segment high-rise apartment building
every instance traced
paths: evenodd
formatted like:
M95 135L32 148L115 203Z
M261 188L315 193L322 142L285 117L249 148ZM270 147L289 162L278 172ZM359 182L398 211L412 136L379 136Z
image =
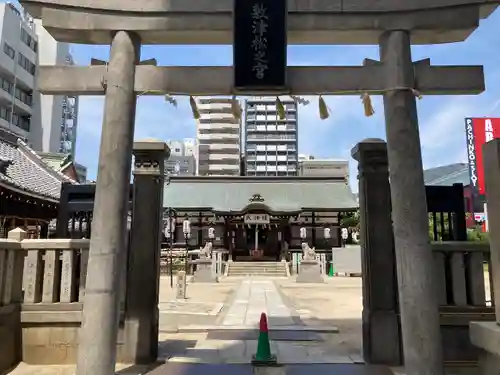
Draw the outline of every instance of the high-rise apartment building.
M196 143L194 139L185 139L183 140L176 140L168 141L167 144L170 149L170 157L165 162L165 175L180 175L184 176L195 175L196 171Z
M13 4L3 2L0 6L0 41L1 45L0 56L0 127L21 138L29 144L33 144L33 129L36 125L33 120L36 115L33 105L34 101L33 92L35 85L35 77L39 52L38 38L35 30L36 26L30 18L22 14Z
M280 98L285 110L285 119L281 120L277 110L275 98L256 97L245 101L245 113L244 144L246 168L246 175L251 176L296 176L298 172L298 107L296 101L291 98Z
M38 65L57 65L72 64L72 60L69 50L69 44L56 42L42 26L39 20L34 20L17 5L3 2L0 6L0 41L1 45L0 58L0 113L0 126L24 140L36 151L71 154L74 159L75 153L77 110L78 105L76 97L42 95L35 91L35 78Z
M240 175L240 140L241 128L240 130L241 119L235 117L232 110L232 99L218 98L197 98L197 105L200 113L200 117L197 123L197 174L214 176L221 175Z

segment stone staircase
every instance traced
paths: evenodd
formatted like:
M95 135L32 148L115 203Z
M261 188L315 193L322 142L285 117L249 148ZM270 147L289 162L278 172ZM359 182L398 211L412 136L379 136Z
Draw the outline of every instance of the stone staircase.
M257 261L237 261L233 262L227 262L228 270L227 276L259 276L282 277L287 277L287 272L286 268L288 263L281 262Z

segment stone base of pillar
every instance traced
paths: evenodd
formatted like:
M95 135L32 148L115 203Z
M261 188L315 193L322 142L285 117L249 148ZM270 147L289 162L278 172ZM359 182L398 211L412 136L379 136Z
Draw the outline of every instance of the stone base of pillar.
M302 260L299 267L299 273L296 278L296 283L324 283L324 280L321 274L321 270L319 262L315 260Z
M194 274L192 281L195 282L205 282L203 283L212 282L218 282L218 276L213 274L212 263L212 259L199 259L192 262L196 265L196 271Z
M124 343L118 351L117 361L128 364L143 365L151 364L156 362L158 355L158 327L159 312L156 308L152 315L150 311L145 311L142 318L132 317L126 317L124 324L123 334L124 338ZM150 322L145 326L143 323Z
M401 346L399 317L395 311L371 311L364 309L362 314L363 328L363 357L366 363L373 364L391 366L395 367L403 365L402 350ZM383 344L380 343L383 339Z
M477 347L481 349L479 357L479 363L480 373L483 375L500 375L500 325L495 322L470 322L470 338L472 343Z

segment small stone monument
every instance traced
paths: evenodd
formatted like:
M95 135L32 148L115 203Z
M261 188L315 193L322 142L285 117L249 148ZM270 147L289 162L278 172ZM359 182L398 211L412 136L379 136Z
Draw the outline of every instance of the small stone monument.
M303 257L299 267L299 273L296 278L296 283L324 283L323 276L322 278L320 265L316 258L315 248L310 248L307 243L302 243Z
M193 282L218 282L218 277L214 274L212 264L212 243L208 241L204 248L202 248L200 254L200 258L192 262L196 265L196 272L194 273Z
M177 299L186 299L186 291L187 287L186 272L184 271L178 271L177 274L176 296Z

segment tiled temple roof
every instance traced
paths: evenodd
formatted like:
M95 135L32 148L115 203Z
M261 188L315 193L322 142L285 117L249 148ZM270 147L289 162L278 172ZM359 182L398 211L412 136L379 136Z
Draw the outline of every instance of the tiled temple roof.
M47 199L55 201L59 201L61 186L62 182L78 183L56 170L55 170L42 160L42 158L24 142L19 139L14 144L0 139L0 184L21 190L29 194L43 199Z
M241 212L248 206L251 198L257 195L262 199L262 203L268 210L276 212L293 212L305 209L350 211L358 208L358 203L348 184L340 178L272 177L248 177L228 176L224 177L206 176L173 176L165 182L163 206L177 209L206 208L218 212Z

